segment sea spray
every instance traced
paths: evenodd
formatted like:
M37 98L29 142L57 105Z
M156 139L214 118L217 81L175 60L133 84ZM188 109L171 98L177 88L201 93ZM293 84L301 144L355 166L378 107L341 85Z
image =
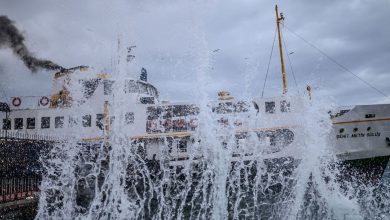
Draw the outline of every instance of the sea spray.
M80 105L73 110L78 113L84 113L105 110L103 129L96 140L86 140L81 132L75 131L72 138L67 142L57 144L48 155L43 155L44 173L41 189L42 190L37 218L114 219L236 219L246 218L299 219L339 219L347 215L359 215L364 212L360 210L362 198L353 195L352 184L341 184L338 160L332 151L331 122L323 107L330 105L319 98L310 101L308 97L292 97L286 96L260 99L247 97L238 101L225 91L219 94L218 101L207 96L207 90L212 81L208 73L210 52L202 32L195 27L196 40L193 56L197 58L193 68L197 78L197 91L192 105L196 106L193 116L197 118L196 129L183 137L173 137L169 135L161 135L157 138L129 138L133 135L123 131L129 99L125 91L131 89L127 83L128 71L132 68L125 60L126 56L121 56L118 62L117 71L111 75L111 80L115 81L112 94L97 110L93 109L82 94L82 88L75 84L70 89ZM170 106L157 103L149 106L162 110ZM165 116L161 112L157 114L157 121L163 121ZM118 50L121 54L126 53L126 47L120 46ZM156 130L164 130L164 125L156 123ZM374 205L365 205L367 212L373 209ZM271 103L270 110L263 103ZM154 156L147 156L153 148ZM186 152L186 157L179 157L182 152ZM151 116L145 111L145 117ZM135 103L131 108L138 107ZM142 127L146 124L137 124Z
M345 214L359 214L359 207L357 201L342 192L338 178L340 175L338 168L335 164L340 163L332 151L332 146L334 146L334 140L331 138L332 126L331 120L322 107L331 105L323 99L317 98L307 103L302 119L302 124L305 136L304 141L304 150L301 161L296 169L295 174L296 185L294 191L294 203L290 209L288 216L295 216L301 219L306 219L310 218L319 219L337 219L344 218Z

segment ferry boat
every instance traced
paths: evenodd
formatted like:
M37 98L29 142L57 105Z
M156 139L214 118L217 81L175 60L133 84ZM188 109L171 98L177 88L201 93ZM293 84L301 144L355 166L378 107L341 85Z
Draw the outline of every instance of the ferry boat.
M143 68L139 79L129 78L121 79L124 86L113 94L113 88L116 82L109 73L96 71L93 67L80 66L55 73L51 95L39 97L35 96L11 97L8 103L0 103L4 114L0 114L1 137L17 137L22 136L32 139L50 138L54 140L65 140L74 139L84 142L99 142L110 136L114 123L120 123L120 132L126 135L138 149L146 160L160 160L163 151L167 151L173 166L182 164L190 158L202 157L194 153L193 148L195 135L199 126L199 117L200 107L192 103L163 102L159 100L159 91L151 84L147 82L147 71ZM304 152L305 127L302 123L307 105L310 103L309 97L293 97L287 95L286 75L284 65L282 46L279 26L283 19L276 9L276 15L283 84L283 95L279 97L256 97L251 100L237 100L226 91L221 91L216 101L209 103L210 111L219 127L233 131L237 148L233 150L233 161L240 159L250 160L260 153L263 158L280 158L291 157L299 160ZM350 108L343 108L330 115L333 121L335 142L334 151L342 160L349 161L376 159L380 174L389 160L390 152L390 104L358 106ZM121 107L121 111L113 113L110 109L115 99L114 95L125 97L126 101ZM162 144L168 142L169 149L161 149ZM250 144L245 144L249 139L254 142ZM244 145L253 147L242 149ZM223 143L225 137L219 137Z

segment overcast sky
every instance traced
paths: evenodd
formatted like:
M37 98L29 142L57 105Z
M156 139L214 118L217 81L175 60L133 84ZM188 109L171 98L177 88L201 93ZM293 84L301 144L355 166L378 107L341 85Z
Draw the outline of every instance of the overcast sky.
M181 0L153 1L100 1L6 0L0 0L0 15L5 15L12 19L25 36L27 46L37 57L51 60L65 67L84 65L94 66L99 70L111 71L113 67L112 60L119 56L116 50L118 35L124 44L137 46L134 51L135 61L129 69L129 75L137 77L142 66L148 70L149 81L159 89L162 99L173 100L192 100L197 89L205 89L210 98L215 98L218 90L227 90L237 97L247 97L260 96L263 85L275 31L275 4L279 4L279 10L285 14L285 26L297 33L369 83L390 96L390 0L335 0L321 1L317 0L289 1L232 0L209 0L185 1ZM289 94L293 95L304 92L307 83L313 86L315 95L331 97L339 105L390 103L390 100L369 87L316 51L285 28L283 34L290 56L285 58L288 82ZM15 55L8 48L0 48L0 96L50 95L52 72L46 71L31 73ZM265 92L265 96L281 95L282 87L278 51L275 45ZM297 83L296 87L288 60L290 59Z

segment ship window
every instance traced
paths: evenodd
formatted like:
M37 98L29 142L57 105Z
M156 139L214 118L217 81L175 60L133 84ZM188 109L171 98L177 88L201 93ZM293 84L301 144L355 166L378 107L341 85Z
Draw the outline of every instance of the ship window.
M258 111L259 113L259 105L258 107L257 103L253 102L254 107L257 113Z
M346 129L343 128L339 129L339 133L343 133L345 130Z
M178 120L173 120L172 123L172 129L176 132L186 131L187 129L187 124L185 120L186 119L176 119Z
M368 126L367 131L370 131L371 129L371 127L369 127Z
M91 127L91 115L84 115L82 118L82 123L83 127Z
M147 116L148 120L152 120L157 119L159 118L163 110L161 107L154 107L152 106L147 108Z
M147 88L145 84L138 83L139 87L139 92L144 94L148 94L148 92Z
M27 118L27 129L35 129L35 118Z
M14 129L23 129L23 118L15 118L14 121Z
M265 102L265 112L268 113L275 113L275 102Z
M187 152L187 141L185 140L180 140L178 143L178 151L181 152Z
M94 80L89 80L83 81L84 91L84 97L87 98L91 97L95 91L99 84L99 80L97 79L92 79Z
M41 127L42 129L49 128L50 128L50 117L42 117L41 120Z
M103 121L104 115L102 114L97 114L96 117L96 125L99 129L103 130Z
M188 114L191 115L198 115L200 111L199 107L198 107L194 105L190 105L186 107L189 109L188 110Z
M11 128L11 120L9 119L3 119L3 130L10 130Z
M213 108L213 112L215 112L219 114L233 113L231 112L233 112L235 107L232 102L223 102L219 103L217 107Z
M133 124L134 122L134 113L132 112L127 112L125 115L125 120L126 124Z
M55 117L55 128L63 128L64 122L64 117L62 116L57 116L59 117Z
M146 84L147 88L147 93L152 96L157 97L158 95L158 93L156 89L152 86L150 84Z
M374 114L367 114L366 113L365 118L375 118L376 115Z
M128 91L131 93L137 93L139 92L138 85L135 81L131 80L129 80L127 85L128 87Z
M172 112L173 106L163 106L162 108L162 112L163 116L162 114L163 119L167 119L172 118L172 114L173 114Z
M156 120L148 120L146 123L146 131L149 133L158 133L162 132L158 129L159 125L158 127L158 121Z
M357 132L358 130L358 128L354 128L353 131L353 132Z
M242 102L237 102L235 105L235 112L239 112L237 113L243 112L247 112L249 111L248 107L249 107L247 103L240 101Z
M70 127L74 127L77 126L78 122L77 118L70 116L69 118L69 122L68 126Z
M112 86L114 82L112 81L105 80L103 83L104 83L104 95L110 95L112 92Z
M154 97L141 97L140 100L141 103L144 104L154 104Z
M173 116L176 117L184 116L184 110L185 106L183 105L174 105L173 108Z
M291 108L290 110L290 102L285 101L287 100L282 100L280 103L280 108L281 112L290 112Z

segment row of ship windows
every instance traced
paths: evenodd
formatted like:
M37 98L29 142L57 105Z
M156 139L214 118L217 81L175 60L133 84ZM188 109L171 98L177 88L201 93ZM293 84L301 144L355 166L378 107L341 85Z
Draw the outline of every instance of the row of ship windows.
M344 133L345 129L344 128L340 128L342 129L339 129L339 133ZM358 128L354 128L353 131L353 132L357 132L359 129ZM371 127L367 127L367 131L371 131L372 128Z
M235 102L237 103L229 102L220 102L217 107L213 107L212 111L218 113L224 114L229 113L234 113L232 112L238 113L243 112L247 112L249 111L249 107L248 103L242 102ZM265 112L267 113L274 114L276 111L276 102L274 101L268 101L270 102L265 102ZM285 100L281 100L283 101L280 101L280 112L290 112L291 110L291 103ZM254 108L258 111L259 111L259 107L254 101Z
M291 107L290 102L285 101L287 100L284 100L280 101L280 111L283 112L289 112L291 111ZM274 101L270 102L265 102L265 112L268 113L275 113L275 108L276 106Z
M54 128L64 128L65 116L58 116L54 118ZM83 127L92 127L92 115L85 115L80 118L82 119L81 123ZM24 129L24 118L14 118L14 129L19 130ZM50 128L51 122L51 117L41 117L41 129L46 129ZM26 129L36 129L36 118L26 118ZM127 112L125 115L125 124L134 124L134 112ZM96 126L101 129L103 129L103 124L104 114L96 114ZM79 123L78 118L70 116L68 122L68 127L76 127ZM2 130L11 130L11 119L3 119L3 123ZM110 123L112 124L116 117L112 116L110 118Z

